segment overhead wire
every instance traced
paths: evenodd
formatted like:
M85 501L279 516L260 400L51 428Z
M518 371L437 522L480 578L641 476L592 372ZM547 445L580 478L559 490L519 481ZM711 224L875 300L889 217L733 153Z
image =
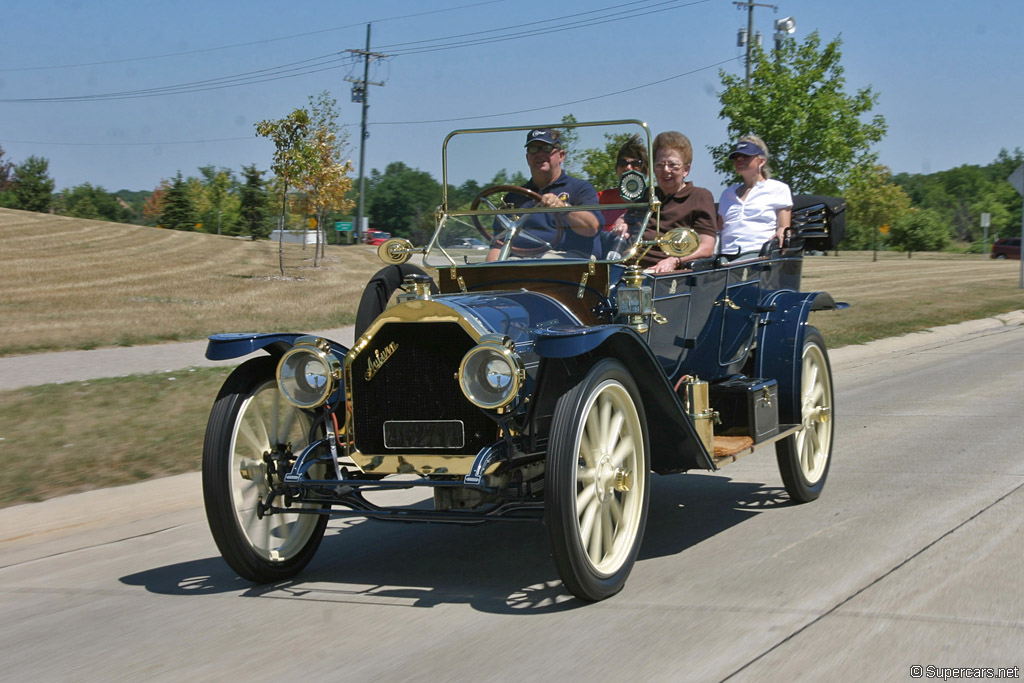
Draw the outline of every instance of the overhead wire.
M499 28L438 38L379 46L376 50L398 51L399 56L493 43L587 27L621 20L625 14L631 18L705 3L711 0L637 0L628 3L605 7L581 13ZM259 70L167 86L99 94L41 98L14 98L0 99L0 103L53 102L75 102L131 99L208 91L274 81L348 67L350 77L358 65L354 54L330 53ZM623 94L660 84L734 61L740 57L734 57L659 80L611 92L561 103L492 114L411 121L389 121L375 122L370 125L406 125L462 121L500 117L569 106ZM138 146L172 144L193 144L242 140L251 138L221 138L210 140L152 143L31 143L93 146L112 145ZM559 24L548 29L520 30L534 24L546 24L593 14L602 15ZM493 0L395 18L404 18L493 3L501 0ZM465 36L514 30L518 32L467 41L456 40ZM419 45L425 43L435 43L401 50L401 46ZM445 40L454 42L438 43Z
M129 58L71 64L27 67L0 68L0 73L29 71L56 70L125 63L199 54L283 41L363 26L367 23L380 23L423 16L490 4L497 4L508 0L483 0L483 1L450 7L390 17L381 18L350 24L266 39L200 49Z
M352 59L340 53L332 53L265 69L187 83L126 91L69 96L0 98L0 103L48 103L117 100L193 93L256 84L317 73L328 69L324 68L287 68L300 64L333 58L338 60L337 66L343 66L342 59ZM529 30L505 35L466 41L444 43L409 49L388 56L400 56L501 42L532 36L579 29L619 20L624 14L632 18L666 10L667 5L676 5L667 9L675 9L705 3L712 0L662 0L651 5L652 0L635 0L626 6L647 5L643 12L621 10L621 5L602 8L583 13L590 14L618 10L613 13L565 24L542 30ZM413 42L433 42L463 37L470 34L458 34L450 37ZM568 17L554 17L541 22L531 22L527 25L559 21ZM477 33L506 31L517 27L504 27ZM378 50L391 48L382 45Z
M585 14L618 10L600 17L592 17L558 25L543 29L523 29L523 27L538 24L546 24L571 17L563 17L496 29L455 35L444 38L432 39L375 47L376 50L389 52L389 56L404 56L451 49L497 43L512 40L586 28L620 20L626 16L633 18L710 2L712 0L664 0L651 5L643 11L621 10L622 5L618 5L569 16L575 17ZM515 31L505 35L422 46L417 48L403 48L399 46L455 39L499 31ZM628 5L649 4L651 0L639 0ZM663 7L666 5L674 5L674 7Z
M499 117L565 107L578 104L615 96L658 85L741 59L741 57L733 57L662 79L608 93L560 103L529 108L500 113L427 120L405 121L390 121L374 122L369 125L405 125L452 122Z

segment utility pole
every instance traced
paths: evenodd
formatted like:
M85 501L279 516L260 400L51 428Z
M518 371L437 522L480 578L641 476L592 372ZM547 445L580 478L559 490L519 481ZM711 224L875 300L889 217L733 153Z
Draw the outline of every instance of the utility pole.
M367 137L368 86L372 85L383 86L384 82L372 82L368 80L369 74L369 66L372 59L380 59L389 56L381 53L374 53L370 51L371 37L371 24L367 24L365 50L350 49L346 52L364 56L364 73L361 81L347 76L345 80L353 83L352 92L352 102L362 103L358 196L357 218L355 228L358 243L363 241L363 227L365 184L365 145Z
M749 0L745 2L734 1L733 4L739 8L746 7L748 11L748 17L747 28L745 32L741 28L738 40L738 46L746 46L746 86L749 90L751 75L751 45L755 40L760 46L760 32L755 35L753 28L753 15L755 7L766 7L777 11L778 7L774 5L754 2Z

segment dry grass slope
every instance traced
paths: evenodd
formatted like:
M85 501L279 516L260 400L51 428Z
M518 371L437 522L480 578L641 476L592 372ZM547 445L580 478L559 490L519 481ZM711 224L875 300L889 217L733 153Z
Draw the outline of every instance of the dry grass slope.
M364 283L382 266L370 247L329 247L324 264L314 269L311 248L285 244L286 278L279 277L277 244L0 209L0 321L0 355L202 338L211 333L230 331L301 331L334 327L352 322ZM849 311L813 315L832 348L1024 308L1024 292L1017 287L1020 263L966 255L881 253L876 263L869 252L850 252L843 255L805 258L803 290L827 290L838 300L854 304Z
M325 329L352 322L363 285L381 265L372 248L329 246L322 266L313 268L313 247L285 244L285 278L280 277L277 243L193 233L0 209L0 319L0 355L201 338L213 332Z

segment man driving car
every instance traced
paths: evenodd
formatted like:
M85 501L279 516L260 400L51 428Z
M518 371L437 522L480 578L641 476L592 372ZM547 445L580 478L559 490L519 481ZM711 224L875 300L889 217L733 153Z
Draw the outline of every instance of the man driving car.
M519 193L511 192L505 195L504 202L516 208L559 207L582 205L599 205L597 192L589 182L571 176L561 168L566 155L558 129L533 129L528 132L526 143L526 156L532 178L523 187L540 195L540 201ZM600 257L600 246L597 238L600 222L600 216L591 210L532 214L527 217L520 232L513 240L511 251L512 256L529 258L556 257L589 259L592 254ZM492 243L487 259L492 262L498 258L503 242L499 234Z

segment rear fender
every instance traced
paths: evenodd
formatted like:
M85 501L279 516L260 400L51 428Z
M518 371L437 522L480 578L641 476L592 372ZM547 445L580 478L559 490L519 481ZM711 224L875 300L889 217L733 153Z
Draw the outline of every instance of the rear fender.
M806 293L789 291L774 293L763 302L763 309L768 309L759 326L754 375L760 378L774 378L778 381L779 421L784 424L795 424L801 420L801 399L799 389L802 353L805 339L809 313L813 311L846 308L845 304L835 302L830 294L823 292Z

